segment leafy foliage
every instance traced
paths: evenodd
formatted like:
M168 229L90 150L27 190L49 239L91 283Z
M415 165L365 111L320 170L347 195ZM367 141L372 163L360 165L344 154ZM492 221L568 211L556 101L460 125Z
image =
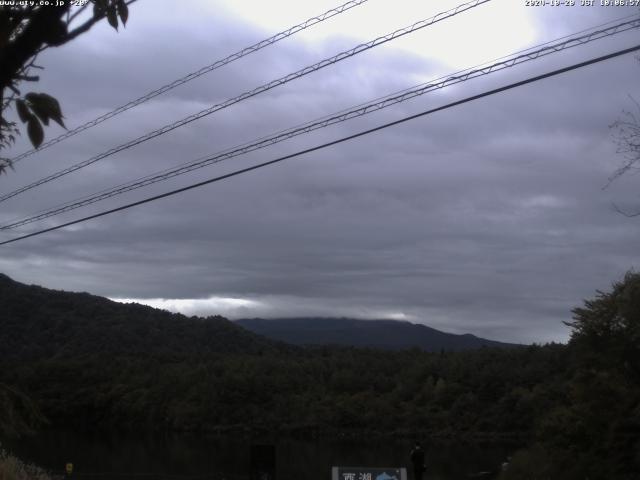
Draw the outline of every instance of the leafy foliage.
M595 299L585 301L585 307L573 309L574 322L567 323L573 328L572 342L576 348L580 349L582 357L589 357L588 361L595 362L600 368L617 369L624 369L625 373L640 380L640 273L628 272L623 281L614 283L612 291L608 293L598 292Z
M0 353L0 381L26 392L55 426L75 427L222 432L284 432L304 434L417 435L439 439L506 441L532 446L517 452L501 479L523 478L578 479L590 478L631 479L640 468L640 383L637 379L639 276L631 272L608 293L601 293L574 311L573 335L569 345L532 346L506 349L486 348L456 352L427 352L417 349L397 351L343 347L299 348L273 342L245 331L218 316L207 319L189 318L135 305L122 305L86 294L72 294L25 286L0 276L0 304L7 315L1 320Z
M2 326L3 334L0 338L0 360L27 361L45 359L74 359L95 355L124 355L128 356L179 355L218 353L255 353L286 347L253 334L221 317L191 318L136 304L122 304L85 293L76 294L23 285L0 274L0 303L3 311Z
M636 479L640 464L640 274L629 271L621 282L614 283L610 292L597 292L595 298L585 301L583 306L573 310L573 321L567 323L574 329L567 351L570 367L566 372L562 387L562 395L558 397L546 414L537 419L535 434L537 445L514 456L513 468L500 479L523 478L548 478L543 469L562 473L562 479L579 480L586 478ZM533 472L533 477L519 476L523 468Z
M556 375L563 371L564 347L558 346L429 353L417 349L393 352L371 349L324 347L305 349L277 343L251 333L220 317L190 318L138 305L124 305L86 294L72 294L23 285L0 276L0 303L7 316L1 321L4 334L0 339L0 369L5 382L30 393L54 423L69 422L83 426L98 424L132 428L136 427L191 430L268 429L313 432L344 430L382 433L427 431L437 435L528 436L532 428L527 416L546 406L545 391L537 387L552 372Z
M125 25L129 16L128 5L136 0L91 0L83 6L72 6L72 2L63 2L58 6L40 4L40 2L17 2L13 5L3 6L0 10L0 63L2 67L0 74L0 150L11 145L19 132L16 123L6 120L6 111L14 106L21 122L25 124L30 141L37 149L44 141L44 127L52 120L64 127L62 111L57 100L48 94L31 92L23 95L20 88L21 82L37 82L40 76L31 75L32 69L42 69L35 63L38 55L47 48L61 46L90 30L92 26L103 18L107 18L108 23L117 30L119 23ZM0 173L6 172L8 167L12 167L10 159L0 157ZM81 15L92 4L94 13L88 19ZM77 24L78 18L85 18L82 23Z
M0 383L0 436L5 437L14 437L23 435L31 432L38 428L42 427L46 422L45 418L31 399L21 392L4 384Z

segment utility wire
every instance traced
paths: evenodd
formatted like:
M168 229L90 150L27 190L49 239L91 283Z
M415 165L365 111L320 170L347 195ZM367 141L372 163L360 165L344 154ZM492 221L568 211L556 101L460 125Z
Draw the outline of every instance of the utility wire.
M385 43L459 14L492 0L473 0L447 11L439 13L431 18L419 21L411 25L357 46L341 53L267 83L252 90L184 118L178 121L160 128L128 142L108 150L89 159L71 166L11 192L0 196L0 203L19 194L85 167L112 155L169 132L175 129L247 99L346 59Z
M179 167L197 164L203 160L207 160L209 156L187 162L176 167L171 167L162 171L149 174L131 181L125 182L101 191L68 201L47 209L42 209L34 213L32 217L26 218L27 222L19 224L23 225L41 219L40 214L47 213L45 218L74 209L69 207L78 207L90 204L118 194L123 187L128 191L145 186L138 184L144 180L148 180L154 177L171 173ZM637 14L631 14L596 25L531 47L514 52L509 55L500 57L474 66L458 72L455 76L474 69L487 68L493 62L497 62L525 52L530 53L534 50L586 32L599 33L595 30L632 18ZM283 134L307 125L327 119L328 115L318 119L298 125L271 135L272 136ZM404 89L372 100L378 101L408 92L426 84L416 86ZM265 136L231 148L238 149L267 139L270 136ZM18 225L4 225L0 230L17 227ZM348 112L349 107L331 115L337 115ZM353 109L367 105L365 102L350 108ZM432 81L432 83L447 78L444 76ZM16 217L8 222L18 221L21 217ZM201 166L207 166L211 163L217 163L216 160ZM228 149L218 153L228 152L232 149ZM623 24L610 27L615 29ZM79 202L83 203L76 206Z
M98 202L120 194L153 184L217 163L273 145L291 138L371 113L448 86L486 75L574 47L640 27L640 17L635 19L617 24L605 29L596 30L581 36L555 43L546 42L545 47L535 50L530 49L526 53L478 68L468 69L446 77L379 99L371 103L358 106L278 133L228 150L194 160L185 164L137 179L77 200L66 203L37 213L31 216L0 226L0 230L9 230Z
M189 162L185 164L139 178L73 201L67 202L49 209L42 210L30 217L1 226L0 230L6 230L37 221L109 198L113 196L146 186L253 151L257 150L308 132L373 112L429 92L438 89L497 71L556 52L629 30L640 26L640 19L620 23L609 28L593 31L585 35L551 45L552 41L544 43L538 46L549 46L534 51L535 47L524 50L525 54L515 58L503 57L507 60L490 65L489 63L467 69L448 77L442 77L432 82L375 99L379 103L362 104L347 110L282 131L270 137L265 137L218 153L215 157L207 156ZM582 33L612 23L607 23L578 32ZM565 35L562 39L570 37Z
M300 156L351 140L418 118L499 93L597 63L640 50L640 45L621 50L536 76L459 100L442 106L425 111L335 140L249 167L180 188L95 214L8 240L0 242L0 246L8 244L97 218L121 211L213 183Z
M11 159L11 163L15 164L21 160L99 124L168 91L239 59L280 41L310 27L367 2L369 0L351 0L322 14L312 17L301 23L254 44L202 68L158 88L109 112L64 133L44 143L38 147L27 151Z

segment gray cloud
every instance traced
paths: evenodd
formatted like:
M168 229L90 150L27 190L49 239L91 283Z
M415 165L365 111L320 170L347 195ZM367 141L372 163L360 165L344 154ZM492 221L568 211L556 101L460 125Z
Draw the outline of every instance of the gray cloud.
M232 305L197 302L186 313L249 316L335 315L406 318L446 330L520 342L566 340L570 310L638 264L636 247L640 223L612 212L611 203L638 204L637 178L624 178L605 190L601 188L619 163L608 127L629 103L628 93L637 94L638 63L629 56L403 124L380 133L112 216L3 247L0 270L21 281L121 298L206 299L210 297L245 299L255 303ZM6 220L283 129L416 83L443 70L443 65L390 47L363 55L233 107L2 204L0 218ZM174 10L175 22L143 3L132 11L131 24L118 35L104 25L81 40L42 56L46 68L40 88L60 98L70 125L76 125L161 84L268 35L221 11L219 16L202 18L206 10ZM18 164L16 172L0 179L2 191L10 190L157 127L332 54L356 42L345 36L322 42L291 40L198 80ZM50 220L48 226L307 147L627 45L635 41L632 34L597 45L588 46L440 92L146 189ZM565 34L613 16L611 10L575 10L581 15L540 14L539 37Z

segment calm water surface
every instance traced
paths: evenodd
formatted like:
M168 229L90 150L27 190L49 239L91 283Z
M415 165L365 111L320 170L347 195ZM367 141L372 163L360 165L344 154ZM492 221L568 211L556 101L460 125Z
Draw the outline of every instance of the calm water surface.
M248 479L250 448L252 444L270 444L276 446L276 480L327 480L331 478L330 469L332 465L382 467L409 466L408 456L413 444L407 440L304 440L289 438L257 438L252 440L229 437L209 437L190 435L177 435L85 434L57 432L46 432L27 438L6 442L3 446L25 460L36 464L54 473L62 473L66 462L74 463L74 475L77 480L103 480L110 479L127 480L164 479L179 480L184 479L239 480ZM508 448L467 445L443 445L431 444L426 447L428 471L423 480L457 480L477 478L479 472L496 470L510 452Z

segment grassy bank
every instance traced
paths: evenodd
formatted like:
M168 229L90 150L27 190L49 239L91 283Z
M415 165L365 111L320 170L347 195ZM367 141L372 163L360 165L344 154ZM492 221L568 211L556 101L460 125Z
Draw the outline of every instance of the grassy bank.
M44 470L34 465L26 464L16 457L5 451L0 448L0 480L52 480L52 477L47 474Z

